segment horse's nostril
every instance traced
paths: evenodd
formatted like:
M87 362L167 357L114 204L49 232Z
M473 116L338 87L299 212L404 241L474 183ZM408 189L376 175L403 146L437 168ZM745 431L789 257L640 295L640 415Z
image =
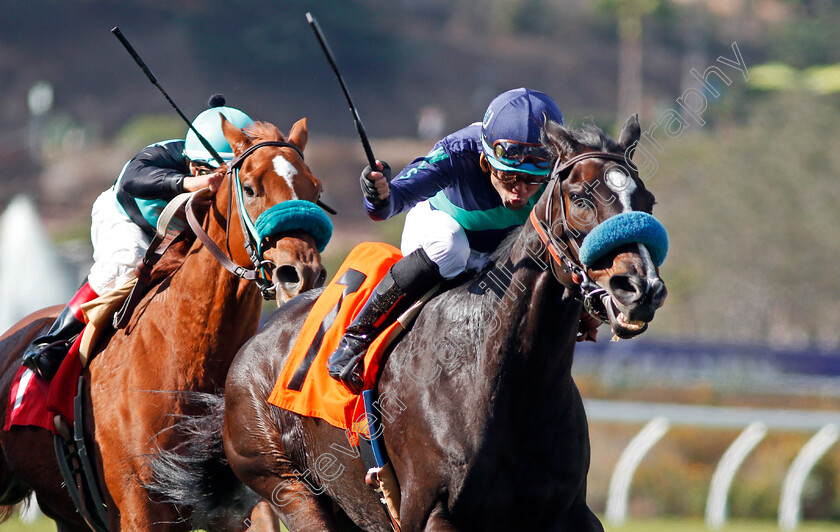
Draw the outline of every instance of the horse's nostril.
M644 284L642 279L634 275L622 275L618 274L611 277L609 281L610 289L612 295L620 303L626 306L634 304L644 296Z
M289 265L282 265L275 270L275 274L277 282L285 286L295 286L301 283L301 279L297 269L293 266Z

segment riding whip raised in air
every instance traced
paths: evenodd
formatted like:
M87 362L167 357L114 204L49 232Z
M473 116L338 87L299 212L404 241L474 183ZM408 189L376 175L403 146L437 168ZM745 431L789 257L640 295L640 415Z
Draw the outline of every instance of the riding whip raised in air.
M364 127L344 81L339 71L333 54L317 21L308 11L306 15L307 20L316 36L327 59L340 84L343 93L347 102L363 147L369 165L372 170L377 168L376 161L366 134Z
M195 134L198 140L217 162L221 165L225 162L223 159L202 134L198 132L189 120L160 84L157 79L133 47L119 29L118 27L114 27L111 31L122 44L146 75L153 85L158 88L172 107ZM331 214L337 214L337 211L317 199L316 204Z
M174 102L136 51L121 32L118 27L114 27L111 31L123 45L127 51L137 63L149 79L160 91L173 108L186 123L190 129L194 132L201 143L219 164L223 164L225 162L212 146L193 126L191 122Z

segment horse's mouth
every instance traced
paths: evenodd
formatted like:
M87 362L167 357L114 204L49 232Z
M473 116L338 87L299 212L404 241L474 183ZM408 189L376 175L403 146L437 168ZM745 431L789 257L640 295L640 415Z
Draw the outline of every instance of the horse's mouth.
M618 338L623 339L627 339L632 338L644 332L648 326L648 322L636 320L630 320L615 304L611 296L607 298L605 303L606 311L613 334Z

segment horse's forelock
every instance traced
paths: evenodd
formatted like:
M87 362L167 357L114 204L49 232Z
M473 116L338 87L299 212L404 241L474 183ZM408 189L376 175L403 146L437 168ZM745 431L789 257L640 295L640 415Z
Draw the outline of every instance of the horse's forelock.
M593 123L586 123L579 129L573 132L578 135L578 142L585 146L599 151L612 152L621 151L617 143L602 130Z
M276 126L268 122L256 121L244 129L245 133L255 141L286 141L286 138Z
M600 128L591 122L584 123L579 129L572 129L555 122L549 122L546 127L544 142L557 153L568 155L586 149L607 152L622 152L620 146Z

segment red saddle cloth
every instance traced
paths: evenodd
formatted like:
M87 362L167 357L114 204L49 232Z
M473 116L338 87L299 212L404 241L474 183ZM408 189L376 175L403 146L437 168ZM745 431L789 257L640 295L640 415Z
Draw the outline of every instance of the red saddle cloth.
M349 254L330 283L313 306L279 376L268 402L301 415L320 418L336 427L354 432L364 432L364 406L360 396L352 394L339 382L328 376L327 360L337 346L345 330L361 309L370 294L392 265L403 257L398 249L387 244L366 242L358 245ZM396 322L373 341L365 356L364 367L364 390L374 386L387 339L391 330L400 326Z
M72 425L74 417L73 404L82 367L79 355L79 348L81 341L81 334L73 344L58 371L51 381L46 381L35 374L32 370L21 366L15 375L8 400L3 430L7 431L14 426L37 426L56 433L54 418L59 415Z

